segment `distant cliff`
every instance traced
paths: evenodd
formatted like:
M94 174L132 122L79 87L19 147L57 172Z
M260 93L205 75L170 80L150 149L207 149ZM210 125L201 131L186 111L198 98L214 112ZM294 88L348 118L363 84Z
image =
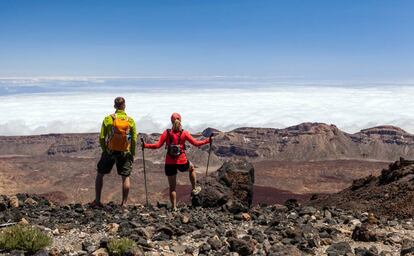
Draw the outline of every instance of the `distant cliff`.
M321 123L304 123L283 129L261 128L240 128L227 132L222 132L209 128L194 136L198 137L203 135L207 136L212 132L217 134L214 138L214 154L221 160L236 158L245 158L252 162L265 160L298 161L341 160L354 159L352 160L394 161L401 157L414 158L414 136L397 127L389 126L380 126L363 130L354 134L349 134L340 130L334 125L329 125ZM97 156L100 152L97 134L54 134L34 136L0 136L0 155L25 155L36 156L47 155L51 156L64 155L91 157ZM189 154L193 154L192 157L197 159L205 156L208 146L203 147L204 151L194 151L189 144ZM147 152L150 156L162 158L163 149ZM159 134L140 134L148 141L155 141Z

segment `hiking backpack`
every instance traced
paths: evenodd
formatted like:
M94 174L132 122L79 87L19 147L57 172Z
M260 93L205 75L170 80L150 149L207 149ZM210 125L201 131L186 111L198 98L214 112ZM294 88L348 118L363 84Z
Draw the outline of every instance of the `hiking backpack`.
M183 133L183 130L181 130L179 135L177 144L173 144L173 138L170 133L172 131L169 129L167 129L167 139L166 143L167 153L169 155L173 158L178 158L181 154L182 153L180 145L182 133ZM185 150L185 147L184 148Z
M112 126L111 131L108 137L108 142L107 144L109 149L113 151L120 151L122 152L129 151L131 142L130 130L129 119L128 117L124 118L117 118L116 114L112 114L111 116L113 121L113 125Z

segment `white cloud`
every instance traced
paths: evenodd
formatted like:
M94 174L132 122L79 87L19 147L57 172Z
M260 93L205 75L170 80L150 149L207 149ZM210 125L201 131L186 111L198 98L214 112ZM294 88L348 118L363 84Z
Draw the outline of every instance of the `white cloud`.
M259 89L198 89L130 90L117 89L117 93L95 89L96 91L31 94L23 94L0 96L0 131L0 135L21 135L72 132L98 132L104 116L112 112L113 98L122 94L127 100L127 111L136 121L139 132L159 132L169 125L169 115L176 111L182 113L184 126L191 131L200 131L207 127L213 127L223 130L228 130L242 126L269 127L282 128L304 122L320 122L331 123L348 132L355 132L365 128L383 124L389 124L398 126L412 133L414 132L414 102L412 98L414 87L407 86L354 88L315 86L292 86L288 85Z

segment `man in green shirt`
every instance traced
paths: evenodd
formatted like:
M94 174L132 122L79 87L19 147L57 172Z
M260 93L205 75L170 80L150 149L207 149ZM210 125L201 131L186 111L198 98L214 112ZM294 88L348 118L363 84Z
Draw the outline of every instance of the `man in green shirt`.
M109 174L116 163L117 173L122 177L122 201L121 206L125 206L127 202L130 186L130 176L136 150L137 136L136 126L134 120L125 113L125 99L122 97L116 97L114 103L115 113L105 117L102 124L99 140L102 150L102 154L97 166L97 173L95 185L95 200L90 204L93 206L102 206L101 201L101 195L103 184L103 178L105 174Z

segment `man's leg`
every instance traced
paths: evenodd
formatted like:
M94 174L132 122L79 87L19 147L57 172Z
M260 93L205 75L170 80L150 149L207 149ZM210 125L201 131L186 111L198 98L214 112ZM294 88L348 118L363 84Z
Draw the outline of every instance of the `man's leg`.
M96 177L95 184L95 202L99 204L101 203L101 196L103 184L103 178L105 174L100 173L98 172Z
M125 206L127 202L130 188L130 177L132 170L133 159L131 155L125 154L118 154L116 158L116 165L118 174L122 177L122 199L121 206Z
M98 205L102 204L101 203L101 196L103 185L103 178L105 174L109 174L115 162L112 157L111 155L106 152L103 152L99 161L97 165L97 174L95 182L95 203Z
M130 188L130 177L122 176L122 201L121 206L125 206L127 202L129 192Z
M174 176L168 176L169 188L170 195L170 199L172 207L172 209L175 209L176 207L176 175L172 175Z

